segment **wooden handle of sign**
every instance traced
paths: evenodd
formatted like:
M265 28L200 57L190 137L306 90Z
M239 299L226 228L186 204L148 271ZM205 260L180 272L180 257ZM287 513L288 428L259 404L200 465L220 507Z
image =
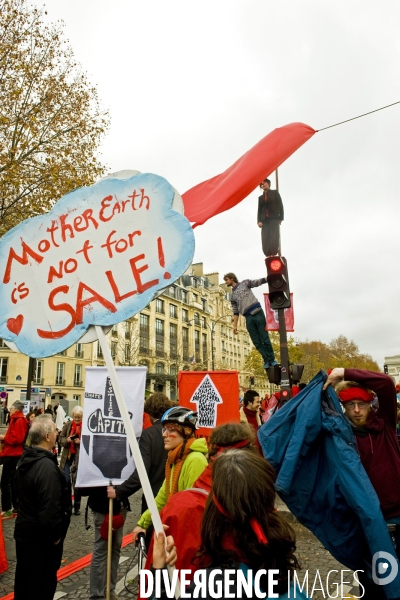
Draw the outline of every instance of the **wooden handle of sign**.
M96 324L95 328L102 351L112 385L123 422L132 454L148 507L152 516L152 520L156 533L164 532L160 516L157 508L143 460L133 428L127 408L119 383L115 367L103 328ZM175 596L177 599L181 596L180 589L180 584L178 579L175 589ZM171 578L174 567L167 567Z
M112 561L112 533L113 511L113 500L111 497L109 500L109 512L108 535L108 543L107 566L107 570L106 591L106 600L110 600L111 573Z

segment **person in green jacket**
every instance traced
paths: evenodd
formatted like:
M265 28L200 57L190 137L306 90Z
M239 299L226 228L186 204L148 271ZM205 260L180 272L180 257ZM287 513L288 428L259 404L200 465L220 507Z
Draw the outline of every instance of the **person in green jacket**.
M164 446L168 453L168 457L165 468L165 479L155 499L156 504L159 511L165 506L170 496L177 492L190 488L207 466L206 454L208 453L208 448L204 438L195 439L195 432L198 418L197 413L184 407L174 406L165 412L161 420L163 425L162 433L164 440ZM133 541L135 542L138 534L147 530L152 523L150 511L146 510L142 515L133 531Z

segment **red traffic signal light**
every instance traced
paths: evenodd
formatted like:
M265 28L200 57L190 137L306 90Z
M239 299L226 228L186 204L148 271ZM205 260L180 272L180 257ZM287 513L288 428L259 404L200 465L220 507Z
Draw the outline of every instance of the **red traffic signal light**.
M290 295L287 265L286 259L284 257L272 256L265 259L267 270L267 281L269 288L269 295L270 305L272 309L287 308L291 307L290 299Z

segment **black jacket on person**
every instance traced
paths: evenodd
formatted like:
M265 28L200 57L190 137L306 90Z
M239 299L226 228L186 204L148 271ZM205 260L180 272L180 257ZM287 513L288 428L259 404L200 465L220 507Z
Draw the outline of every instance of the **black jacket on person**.
M280 195L277 190L268 190L267 195L267 201L265 201L264 194L259 197L257 217L257 223L262 222L267 219L278 219L283 222L284 218L284 210L282 200Z
M109 500L107 496L107 486L98 487L76 488L75 491L78 491L81 496L88 496L88 507L93 511L104 514L109 514ZM120 514L122 508L130 509L129 503L126 498L122 500L114 499L113 502L113 515L117 515Z
M168 451L164 449L164 441L162 435L162 424L161 420L156 420L152 426L143 431L139 443L139 447L149 479L154 497L156 496L163 483L165 476L165 466L168 455ZM142 488L140 480L136 469L128 479L116 488L117 499L121 500L128 497ZM142 513L147 509L147 505L144 495L142 501Z
M16 520L14 535L15 539L21 541L33 541L39 537L44 540L48 540L53 542L65 537L68 528L71 511L71 500L66 481L57 464L57 457L52 453L38 446L26 447L18 463L16 475L16 485L18 504L18 514ZM34 544L31 551L34 552Z

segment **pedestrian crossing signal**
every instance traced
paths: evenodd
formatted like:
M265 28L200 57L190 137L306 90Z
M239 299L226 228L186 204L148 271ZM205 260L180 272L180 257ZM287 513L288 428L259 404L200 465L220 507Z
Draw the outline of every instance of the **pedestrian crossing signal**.
M267 281L269 289L269 298L271 309L290 308L291 304L287 265L287 261L284 257L274 256L266 257L265 263L267 268Z

